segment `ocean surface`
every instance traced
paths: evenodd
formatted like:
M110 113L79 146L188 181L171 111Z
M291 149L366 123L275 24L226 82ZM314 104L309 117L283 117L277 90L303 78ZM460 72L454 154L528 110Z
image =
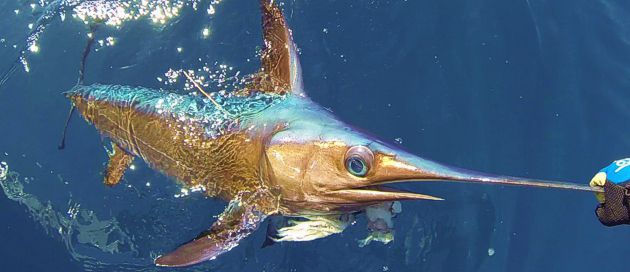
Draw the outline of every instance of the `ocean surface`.
M300 51L306 92L315 101L331 110L344 121L416 154L452 165L489 172L586 184L597 171L614 160L630 156L630 2L625 0L470 0L374 0L342 1L284 0L283 8ZM176 184L137 160L121 185L110 189L101 184L107 154L98 131L76 116L71 120L65 151L57 148L71 103L61 94L76 85L80 62L90 28L73 8L62 6L72 1L0 0L0 72L12 68L22 49L28 72L18 59L15 71L0 88L0 161L8 164L9 174L3 178L0 199L0 271L167 271L153 267L153 258L191 239L209 226L226 203L205 198L199 193L184 194ZM233 250L215 260L180 271L623 271L627 270L630 226L602 227L594 215L596 200L590 193L515 187L428 182L399 185L405 189L446 198L443 202L404 201L402 213L395 220L395 240L388 244L375 243L359 248L357 241L367 235L365 217L342 233L311 242L282 243L262 249L265 225ZM256 71L261 44L260 15L256 0L191 1L148 1L179 9L171 18L154 14L99 26L93 32L96 42L85 68L85 83L119 84L185 90L181 80L169 83L168 70L187 69L220 75L207 88L213 91L224 89L231 79ZM34 44L28 45L29 24L46 26ZM92 1L95 6L140 1L101 1Z

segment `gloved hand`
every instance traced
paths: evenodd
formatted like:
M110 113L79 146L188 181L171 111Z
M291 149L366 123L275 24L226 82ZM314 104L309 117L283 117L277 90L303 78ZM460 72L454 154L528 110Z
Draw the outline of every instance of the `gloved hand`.
M621 224L630 224L630 194L628 186L628 181L630 181L630 158L616 161L601 170L594 176L589 185L592 187L604 187L604 193L596 193L596 197L600 203L596 209L596 214L601 223L607 226L613 226Z

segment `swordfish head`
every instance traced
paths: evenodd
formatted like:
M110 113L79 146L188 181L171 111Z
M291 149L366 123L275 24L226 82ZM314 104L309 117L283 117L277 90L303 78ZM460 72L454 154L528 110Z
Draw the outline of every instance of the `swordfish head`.
M281 191L282 206L288 214L320 213L324 214L360 210L376 203L400 200L442 200L437 197L398 190L385 185L407 181L442 181L467 182L585 190L590 188L577 185L486 174L452 167L428 160L383 143L346 125L329 112L306 97L304 90L297 51L282 13L272 2L261 0L265 49L261 57L262 69L256 90L284 95L284 102L267 110L253 121L252 125L271 124L279 128L269 139L265 152L271 171L268 176L272 185Z
M281 190L283 206L289 209L288 213L302 214L306 213L321 214L359 211L368 206L384 202L403 200L443 200L438 197L395 189L386 185L401 182L444 181L481 183L574 189L580 189L579 186L536 180L494 175L457 168L429 160L384 143L345 124L334 117L331 113L301 96L294 96L268 113L273 122L284 124L283 128L272 136L266 148L266 155L270 165L272 183Z
M270 176L272 185L281 190L283 206L289 209L289 213L309 213L321 214L358 211L368 206L383 202L402 200L442 200L437 197L398 190L385 185L405 181L452 179L462 178L464 173L449 167L429 161L384 143L358 131L338 120L330 113L306 99L293 98L286 102L282 109L275 110L270 114L281 121L273 120L285 125L271 137L266 149L266 156L272 172Z

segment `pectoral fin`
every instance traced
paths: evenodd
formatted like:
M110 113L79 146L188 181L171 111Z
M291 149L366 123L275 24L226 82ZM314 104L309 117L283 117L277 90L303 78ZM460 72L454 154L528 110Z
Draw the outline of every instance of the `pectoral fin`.
M109 160L106 171L103 183L108 186L114 186L118 184L122 178L126 169L133 163L134 156L128 153L121 148L117 144L112 144L113 150L109 155Z
M213 259L237 246L240 241L258 228L259 225L266 217L265 213L259 211L256 206L239 200L233 200L219 217L209 230L192 241L181 246L174 251L159 257L155 260L155 264L159 266L176 267L186 266L196 264L204 261Z

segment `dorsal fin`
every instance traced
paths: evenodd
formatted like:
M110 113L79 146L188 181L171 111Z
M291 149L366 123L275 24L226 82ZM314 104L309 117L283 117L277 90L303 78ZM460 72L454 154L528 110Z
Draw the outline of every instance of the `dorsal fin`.
M259 91L265 92L282 94L291 92L292 93L302 94L302 84L301 71L296 48L292 40L292 34L280 9L277 5L274 0L260 0L264 45L264 49L261 56L261 72L256 76L254 84Z

